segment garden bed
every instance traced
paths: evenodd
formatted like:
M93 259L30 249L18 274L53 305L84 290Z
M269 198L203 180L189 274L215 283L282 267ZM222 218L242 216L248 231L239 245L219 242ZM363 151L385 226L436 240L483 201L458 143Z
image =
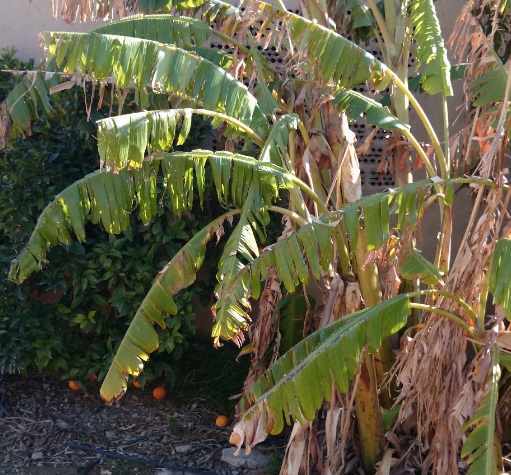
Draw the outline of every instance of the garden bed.
M232 402L222 395L229 383L224 379L231 374L219 364L219 372L200 382L204 375L193 370L186 372L186 386L180 383L161 401L154 400L150 386L142 390L131 387L123 398L109 407L99 397L99 383L91 383L87 390L72 391L66 381L57 376L27 375L4 375L0 383L0 431L0 474L36 475L85 474L101 475L134 473L143 474L164 474L193 473L212 474L268 473L269 468L262 471L235 469L221 461L222 450L231 446L228 441L231 429L217 427L214 423L219 412L232 411ZM277 449L269 444L259 449L278 462ZM221 352L207 349L201 355L205 361L212 361L205 355L213 352L220 356ZM221 358L226 365L237 364L225 357Z

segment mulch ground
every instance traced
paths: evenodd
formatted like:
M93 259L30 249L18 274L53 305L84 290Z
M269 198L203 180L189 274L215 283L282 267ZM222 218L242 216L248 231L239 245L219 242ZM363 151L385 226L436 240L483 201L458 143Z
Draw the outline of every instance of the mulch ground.
M206 408L208 402L200 399L176 406L173 402L171 394L163 401L156 401L149 390L130 389L120 401L108 406L99 398L99 384L87 391L73 391L59 377L4 375L0 382L0 474L35 475L92 474L96 475L137 474L166 474L192 473L215 475L268 473L233 469L220 460L222 449L231 446L228 441L230 430L216 427L214 423L217 415Z

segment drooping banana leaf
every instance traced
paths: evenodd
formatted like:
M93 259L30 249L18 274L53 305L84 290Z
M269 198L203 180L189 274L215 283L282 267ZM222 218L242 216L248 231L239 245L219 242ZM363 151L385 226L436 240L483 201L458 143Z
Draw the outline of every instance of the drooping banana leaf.
M469 82L466 87L467 102L482 108L482 112L491 112L495 105L503 100L504 96L507 77L507 68L503 63L493 45L491 40L484 31L478 19L471 15L467 15L465 20L472 31L473 37L481 42L472 46L477 51L483 48L484 52L484 62L480 64L478 68L470 68L468 64L466 69L469 74ZM457 43L462 42L465 47L466 35L463 34L457 38ZM464 32L464 27L459 30Z
M20 135L27 130L29 122L39 114L38 107L45 115L51 115L53 110L49 100L49 90L50 84L55 79L45 81L44 77L44 73L35 73L30 77L26 77L16 85L6 98L6 105L10 115L13 125L13 138Z
M489 289L493 296L494 304L501 304L508 320L511 320L511 280L509 274L511 267L511 239L506 238L498 241L495 248L490 269L490 274Z
M215 23L219 24L223 19L230 19L233 25L237 25L237 20L239 17L239 8L220 0L208 0L200 5L198 8L193 8L195 15L200 17L204 21L208 23ZM231 28L224 31L229 35L232 30Z
M275 73L269 66L267 60L258 49L251 33L248 33L249 43L249 48L247 62L248 73L256 78L257 84L254 89L254 94L257 99L262 112L269 117L274 118L275 111L279 110L279 105L267 85L276 79Z
M279 329L281 336L279 351L282 354L288 351L296 344L303 340L304 336L305 316L309 307L314 310L315 302L311 296L306 296L295 294L287 294L278 304L275 309L275 314L278 310L279 316Z
M169 314L177 314L177 308L172 297L180 290L190 285L195 281L196 275L204 260L207 244L218 231L225 221L230 219L239 212L235 210L227 213L216 219L192 238L174 257L157 276L151 288L136 313L118 349L100 390L102 398L107 401L111 401L120 397L126 391L128 374L138 376L142 370L144 362L148 360L148 354L156 350L159 345L158 335L153 327L155 323L165 328L165 317Z
M218 283L214 292L218 300L212 307L216 317L212 333L215 345L219 345L219 338L224 338L228 335L234 336L239 331L240 323L249 320L248 310L250 305L246 297L248 290L246 285L239 285L243 280L238 280L238 274L259 255L256 234L260 242L264 242L266 237L265 227L271 222L265 206L268 201L262 199L261 181L254 178L248 187L237 187L232 190L233 201L240 203L242 209L239 221L236 226L223 250L219 263L219 269L217 275ZM275 165L281 169L285 169L289 133L297 127L295 115L286 115L279 119L270 133L259 155L259 163ZM288 187L292 197L299 205L303 203L303 198L296 187ZM219 187L220 178L218 173L216 180ZM273 181L273 177L268 177L268 184Z
M182 16L162 15L132 17L97 28L93 31L99 33L126 36L151 40L171 44L188 50L204 44L213 36L219 36L225 41L228 37L209 26L206 22L199 20ZM260 107L263 113L270 116L278 109L278 105L267 86L274 79L274 73L268 65L268 61L256 47L251 35L249 34L248 48L231 38L231 42L236 44L247 54L246 63L247 71L249 78L253 70L256 74L258 83L254 90L254 94L257 98ZM215 51L210 49L196 52L203 57L202 51Z
M109 233L121 233L129 223L128 215L132 210L136 199L139 205L141 220L146 224L154 218L159 198L156 193L156 179L161 169L165 186L165 199L169 201L172 211L178 216L192 206L195 186L201 200L204 195L205 183L205 164L210 164L219 201L224 205L242 208L246 199L246 194L254 175L259 183L258 200L269 207L282 190L292 188L297 180L279 167L271 164L263 164L249 157L225 152L194 151L189 153L156 154L150 162L145 162L141 168L133 170L124 169L117 173L109 172L104 169L93 173L76 182L57 195L54 201L48 205L41 215L28 243L11 265L10 278L18 282L22 281L31 273L39 269L49 248L59 243L69 244L71 238L68 230L72 229L80 242L85 239L85 221L100 223Z
M444 282L442 278L443 273L437 267L422 256L417 250L413 249L405 254L404 259L399 270L400 275L404 278L410 280L418 278L425 284L429 286L434 286L438 285L443 286Z
M205 47L193 47L189 50L194 53L211 62L217 66L225 70L229 70L232 64L232 55L226 51Z
M338 23L342 23L342 28L344 32L354 34L358 37L362 36L358 30L363 28L368 29L375 27L375 20L368 6L362 0L340 0L335 4L333 13Z
M450 77L451 83L456 81L463 80L465 76L467 69L467 63L459 63L455 65L451 65L450 70ZM408 86L411 92L417 93L422 91L422 84L423 78L422 74L418 74L418 75L408 78Z
M336 95L332 104L336 106L341 110L347 114L350 119L354 120L360 118L362 113L367 124L372 125L376 125L388 130L408 130L410 126L399 121L388 109L377 102L355 91L342 91Z
M258 157L259 161L271 163L281 167L291 173L294 173L294 168L289 158L287 147L291 135L298 126L298 117L294 114L286 114L280 118L272 128ZM296 210L304 219L309 220L309 214L305 202L303 193L295 187L290 190L290 208Z
M494 63L494 68L483 74L473 81L468 86L468 92L472 95L474 106L489 106L494 104L494 103L502 101L504 97L507 77L507 70L500 62Z
M338 211L345 221L348 237L353 246L357 242L359 227L363 221L366 234L368 249L379 249L388 238L390 231L390 214L396 213L398 218L397 228L402 230L407 216L409 226L416 226L423 212L424 197L428 188L437 183L451 183L451 180L421 180L400 188L394 189L364 197L356 202L347 204L342 207ZM397 206L391 207L393 201Z
M253 32L259 31L263 34L265 46L273 46L279 49L281 45L280 29L283 24L289 33L296 54L289 60L302 64L304 70L310 68L316 68L323 80L342 89L350 89L362 83L369 82L379 89L385 88L388 83L387 68L372 55L342 36L312 21L264 2L257 2L257 9L251 9L247 19ZM236 8L217 0L211 0L204 3L198 11L202 14L203 21L213 21L219 18L222 22L222 30L229 35L248 27L243 23L242 15L245 2ZM266 28L271 29L269 34L264 33Z
M233 276L237 276L239 272L259 254L258 246L254 231L260 235L260 239L264 239L265 235L264 229L269 222L269 217L259 194L258 181L254 180L250 184L248 195L242 193L247 191L240 188L237 192L241 193L246 199L241 212L240 219L225 246L219 262L217 277L218 283L215 289L215 295L220 296L212 308L215 318L215 322L212 332L214 346L219 346L219 339L234 337L250 320L247 310L251 307L246 297L247 289L242 278L233 283Z
M86 21L111 20L115 14L121 15L131 14L139 12L144 13L169 12L172 6L179 6L181 3L181 8L194 8L200 6L205 0L140 0L136 1L130 0L89 0L85 2L82 0L52 0L52 5L53 15L55 19L59 16L59 12L65 22L71 23L75 21Z
M240 446L246 437L247 448L263 440L267 434L277 434L281 432L285 423L290 424L292 420L303 422L314 418L323 401L331 398L333 384L341 392L346 392L350 381L359 369L363 349L366 344L370 352L375 352L379 347L383 339L397 331L405 325L409 310L409 301L407 295L399 295L375 306L349 315L324 327L305 338L277 361L261 378L256 381L246 394L246 401L242 402L243 418L235 427L231 441Z
M266 279L269 267L274 266L277 274L289 292L293 292L299 283L307 283L309 279L309 269L318 281L321 276L321 272L326 270L332 262L333 256L333 247L331 241L333 226L326 222L318 222L308 224L289 236L276 243L257 257L253 257L251 264L242 265L238 259L235 266L228 267L229 274L222 280L217 288L218 299L214 306L216 310L216 319L212 332L214 343L218 344L220 338L228 339L234 337L239 330L234 324L238 321L248 320L248 312L249 304L247 298L251 295L255 300L260 296L261 282Z
M290 38L297 51L296 59L303 62L304 68L314 68L325 81L342 89L349 89L369 81L378 89L385 88L388 83L387 68L373 56L362 48L338 34L310 20L289 12L285 12L261 1L258 8L259 17L269 24L276 24L280 21L285 24L290 34Z
M180 48L189 50L190 48L203 45L215 34L215 30L207 24L200 20L183 16L163 15L141 15L130 17L114 22L103 25L92 30L94 32L98 34L105 34L130 37L155 41L161 43L172 44Z
M295 114L288 114L281 117L273 127L259 155L259 160L263 162L269 162L282 167L285 168L285 161L282 157L287 154L287 146L290 133L298 128L298 116Z
M224 135L235 136L235 130L249 140L262 140L251 129L240 122L226 115L202 109L177 108L175 109L133 113L104 119L97 122L98 130L98 148L102 164L111 169L118 170L126 167L133 168L140 167L147 153L162 152L171 149L174 143L178 145L183 144L190 130L192 114L195 114L213 118L213 127L221 120L228 122L232 126L226 129Z
M435 94L441 91L444 96L453 96L450 74L450 65L441 33L437 14L436 13L433 0L416 0L411 3L412 12L413 38L416 42L417 72L422 70L421 79L421 83L424 90L430 94Z
M206 45L214 35L224 36L201 20L180 16L166 15L147 15L133 16L114 22L106 24L92 30L99 34L109 34L150 40L174 45L178 47L195 53L222 68L227 69L232 63L231 56L226 52L211 48Z
M467 431L470 427L474 426L470 433L463 444L461 451L461 456L466 458L469 465L468 475L477 475L481 474L496 475L502 472L502 457L499 440L496 431L496 411L498 399L498 385L500 377L499 352L495 348L492 352L492 363L490 367L490 372L488 386L488 391L480 406L470 420L463 426L463 432Z
M257 104L257 100L249 93L246 87L219 67L195 54L174 46L143 39L109 35L46 32L42 34L46 48L48 61L55 59L56 65L65 73L82 75L87 74L90 79L100 81L113 80L119 88L133 87L143 91L148 87L157 93L170 94L192 101L206 109L215 110L233 117L263 134L268 128L266 121Z

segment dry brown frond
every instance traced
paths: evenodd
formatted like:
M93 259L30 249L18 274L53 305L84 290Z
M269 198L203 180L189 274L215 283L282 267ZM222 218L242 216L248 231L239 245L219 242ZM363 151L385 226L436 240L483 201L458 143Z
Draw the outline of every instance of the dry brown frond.
M280 286L280 282L274 269L270 268L268 271L268 276L265 282L265 287L261 295L259 302L259 311L258 316L254 324L249 328L249 336L251 343L251 348L253 355L248 373L244 383L244 390L251 387L256 380L263 374L267 367L273 363L278 356L278 342L280 341L279 326L279 319L273 317L277 304L282 300L282 294ZM267 365L260 364L271 344L276 339L277 344L273 356Z
M497 103L492 102L473 108L473 103L478 92L478 85L474 86L474 81L493 70L498 71L504 67L500 58L494 47L493 40L497 27L495 18L492 27L492 31L489 35L485 34L478 19L473 14L474 2L470 2L462 11L447 44L453 46L454 54L459 60L467 63L464 82L465 92L466 109L473 118L467 128L454 138L453 146L461 153L461 162L454 163L455 167L466 172L477 173L483 177L496 176L502 169L503 154L504 146L502 142L504 131L508 129L504 115L508 108L509 86L509 80L507 86L504 100ZM500 125L494 130L496 121ZM462 138L463 148L459 147ZM477 163L477 170L473 169Z
M345 284L342 278L336 273L332 277L326 278L328 285L327 289L323 293L323 304L317 311L317 319L319 323L315 329L325 326L347 313L344 302L346 298ZM313 330L311 328L307 330Z
M0 103L0 150L4 148L6 141L10 138L12 129L11 122L7 109L5 102Z
M460 393L464 383L463 370L466 361L465 352L466 341L462 329L440 318L431 317L426 325L406 347L398 361L397 381L403 388L398 400L403 402L400 414L400 418L411 409L416 410L418 436L422 443L428 443L431 448L430 453L435 462L436 473L443 474L457 473L456 458L461 437L461 424L450 417L454 397Z
M272 412L267 406L266 400L262 406L253 412L250 419L243 419L236 424L230 437L229 442L237 447L236 455L240 452L243 445L245 442L245 453L250 454L253 447L266 439L269 433L271 432L274 425L274 421Z
M474 112L474 120L456 134L450 140L450 149L453 167L453 172L455 176L471 175L475 172L481 156L488 152L490 145L490 141L495 135L495 129L489 124L487 120L484 120L479 117L479 111Z
M433 460L435 473L444 474L458 473L457 456L462 436L462 426L473 414L485 392L486 378L489 368L481 353L467 366L467 336L462 328L434 314L425 315L426 324L404 348L395 367L398 382L403 386L398 400L403 402L401 416L411 410L416 410L418 436L422 443L428 442L431 447L430 454ZM445 285L444 289L465 300L477 314L480 304L481 291L496 239L495 230L502 203L502 188L491 189L486 199L486 204L473 228L464 241ZM434 303L437 307L448 311L474 325L464 310L454 301L441 297ZM486 340L488 345L493 341L488 333Z
M116 17L123 18L129 13L137 12L139 8L139 0L116 0L113 2L109 0L61 0L52 0L52 9L54 18L57 19L60 9L60 14L63 20L68 23L72 23L76 21L86 22L87 21L112 20Z
M462 10L457 20L451 36L448 40L446 44L453 48L454 55L458 60L462 60L468 63L466 71L465 82L466 85L473 81L495 67L496 64L501 64L499 59L494 50L492 45L491 38L485 35L479 23L473 14L470 5L466 5ZM467 105L472 102L472 96L467 96Z
M312 423L308 423L302 426L297 422L295 422L290 436L288 442L281 467L280 475L298 475L301 468L308 467L309 451L308 446L310 430ZM305 470L300 473L310 473L309 470Z

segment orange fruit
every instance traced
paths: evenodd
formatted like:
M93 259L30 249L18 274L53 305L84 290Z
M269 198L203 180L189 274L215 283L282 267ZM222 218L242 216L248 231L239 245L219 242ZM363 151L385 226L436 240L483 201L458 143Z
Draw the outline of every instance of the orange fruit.
M140 383L136 380L133 380L132 385L135 387L140 389L142 387Z
M158 400L161 400L165 398L166 394L166 390L164 387L160 386L157 387L153 389L153 397Z
M80 384L78 382L74 381L69 381L68 385L70 389L74 390L75 391L79 391L80 389Z
M229 423L229 420L227 416L223 415L219 415L216 419L215 424L219 427L227 427Z
M94 382L92 383L97 382L97 378L95 374L91 374L88 379L90 380L88 381Z

